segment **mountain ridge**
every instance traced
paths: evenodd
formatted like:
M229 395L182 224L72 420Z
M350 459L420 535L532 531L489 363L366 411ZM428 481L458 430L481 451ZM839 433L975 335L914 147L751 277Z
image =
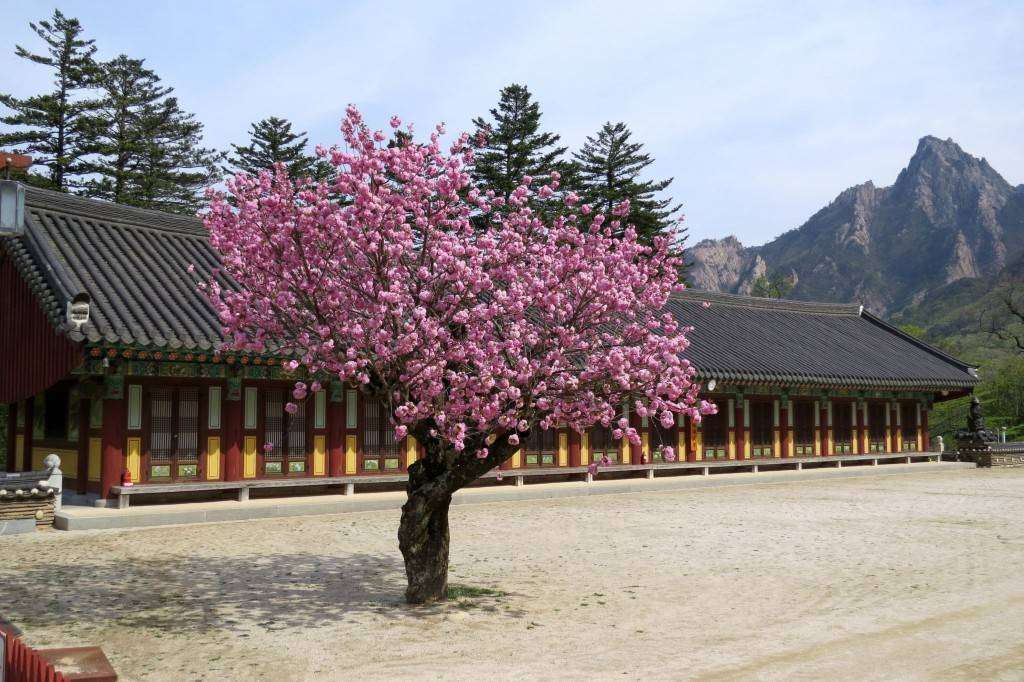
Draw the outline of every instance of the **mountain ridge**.
M917 148L892 185L878 188L871 180L847 188L798 227L785 232L763 246L745 247L735 236L703 240L690 248L690 281L699 288L749 294L758 278L781 275L794 283L791 297L798 299L861 303L878 314L891 315L906 311L930 295L959 280L991 278L1024 254L1024 185L1012 186L982 157L973 157L952 140L926 135L919 140Z

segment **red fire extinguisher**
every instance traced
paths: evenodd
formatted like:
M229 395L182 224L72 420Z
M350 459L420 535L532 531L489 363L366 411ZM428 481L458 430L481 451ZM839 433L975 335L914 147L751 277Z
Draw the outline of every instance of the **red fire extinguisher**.
M122 474L122 480L121 482L122 486L129 487L133 486L133 482L132 477L130 470L125 469Z

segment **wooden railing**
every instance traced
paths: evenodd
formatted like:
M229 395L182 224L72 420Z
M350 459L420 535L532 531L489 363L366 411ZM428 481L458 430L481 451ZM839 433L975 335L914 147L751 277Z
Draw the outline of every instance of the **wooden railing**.
M0 679L4 682L66 682L67 678L55 670L52 664L46 661L39 652L25 644L16 636L15 632L5 629L0 629L0 649L2 649L2 664L0 664Z

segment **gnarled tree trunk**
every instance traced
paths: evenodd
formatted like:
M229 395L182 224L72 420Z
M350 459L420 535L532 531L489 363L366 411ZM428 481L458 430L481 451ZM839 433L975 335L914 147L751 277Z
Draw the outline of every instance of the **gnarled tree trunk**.
M411 604L425 604L446 600L449 557L449 510L452 496L456 491L507 459L516 449L505 442L489 447L490 455L484 459L478 459L471 453L476 451L468 446L465 452L455 453L436 440L425 438L420 440L426 451L426 456L409 466L409 480L407 486L407 502L403 505L398 534L400 549L403 555L408 582L406 601Z

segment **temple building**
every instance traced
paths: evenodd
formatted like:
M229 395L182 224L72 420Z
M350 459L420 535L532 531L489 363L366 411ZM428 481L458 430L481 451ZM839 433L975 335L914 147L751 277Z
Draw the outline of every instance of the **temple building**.
M355 388L335 382L301 402L295 415L284 410L295 377L282 366L282 357L218 351L222 339L217 315L195 286L214 272L219 261L200 220L91 200L0 181L0 404L7 404L7 466L10 471L38 470L47 453L60 455L67 490L108 499L129 476L137 487L284 480L293 486L401 476L420 453L412 437L397 442L382 405L363 399ZM886 453L929 452L928 415L934 403L970 393L979 380L973 368L908 335L858 306L762 299L689 290L673 299L670 310L694 328L688 356L698 370L704 396L720 408L699 425L683 420L669 428L631 416L643 439L638 446L614 439L610 429L534 431L505 469L571 472L605 459L609 470L655 464L668 468L699 462L809 461ZM679 453L681 462L662 462L661 444L671 444Z

